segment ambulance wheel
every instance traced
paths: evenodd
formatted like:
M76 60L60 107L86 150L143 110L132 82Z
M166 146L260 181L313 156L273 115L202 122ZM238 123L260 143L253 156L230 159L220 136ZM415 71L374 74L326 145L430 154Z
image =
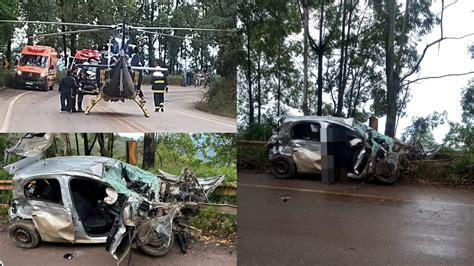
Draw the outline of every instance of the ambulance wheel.
M42 91L48 91L49 89L48 83L46 82L45 82L42 87Z
M173 247L174 243L174 239L175 237L173 232L171 235L170 244L168 247L164 247L162 244L160 239L152 240L147 244L139 247L145 253L152 256L159 257L164 255L168 253L169 250Z
M9 235L14 241L17 246L26 249L30 249L34 248L38 245L40 241L40 237L34 226L32 222L21 220L14 222L9 226Z
M277 155L270 163L270 170L273 175L277 178L282 179L286 179L291 178L295 175L296 169L296 168L295 164L291 158L286 156L281 155Z

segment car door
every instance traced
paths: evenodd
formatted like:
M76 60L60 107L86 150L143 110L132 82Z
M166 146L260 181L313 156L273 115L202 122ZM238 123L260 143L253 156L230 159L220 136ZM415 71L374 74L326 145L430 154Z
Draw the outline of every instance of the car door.
M65 199L61 187L62 187L61 176L40 176L25 180L24 189L25 197L32 208L32 219L35 226L43 241L58 242L67 242L74 243L75 241L74 226L70 208L64 205Z
M292 154L292 158L296 165L298 173L311 173L320 172L322 168L321 167L321 124L315 122L302 121L304 122L299 122L293 125L290 131L291 139L289 143Z

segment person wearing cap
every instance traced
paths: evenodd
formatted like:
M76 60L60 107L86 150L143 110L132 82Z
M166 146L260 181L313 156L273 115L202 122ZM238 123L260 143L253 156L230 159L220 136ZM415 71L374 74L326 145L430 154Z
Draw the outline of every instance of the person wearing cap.
M153 73L152 78L152 89L154 97L155 111L156 112L164 112L164 102L165 98L164 97L165 93L167 90L167 79L165 75L161 72L158 71Z

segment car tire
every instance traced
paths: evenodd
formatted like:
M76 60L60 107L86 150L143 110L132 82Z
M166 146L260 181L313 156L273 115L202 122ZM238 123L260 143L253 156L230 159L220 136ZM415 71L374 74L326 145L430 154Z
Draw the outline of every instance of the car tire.
M270 163L270 170L273 175L277 178L282 179L287 179L291 178L295 175L296 171L296 167L294 161L289 157L281 155L277 155Z
M151 256L158 257L163 256L168 253L169 250L173 247L174 243L174 237L175 239L174 233L172 233L171 238L170 245L166 248L158 246L156 245L159 245L160 240L157 240L155 245L152 243L147 244L139 247L145 253Z
M48 91L49 89L48 83L46 82L45 82L42 87L42 91Z
M9 235L14 241L17 246L26 249L30 249L34 248L39 244L41 239L32 222L23 220L19 220L12 223L9 227Z

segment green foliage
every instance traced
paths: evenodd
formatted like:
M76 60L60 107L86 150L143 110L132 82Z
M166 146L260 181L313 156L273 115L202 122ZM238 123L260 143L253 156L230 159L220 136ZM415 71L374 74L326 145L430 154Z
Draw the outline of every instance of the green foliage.
M444 141L448 147L459 149L463 149L469 152L474 152L474 80L470 80L467 86L462 90L461 101L461 106L463 111L462 116L462 123L453 122L449 122L450 126L450 130L446 135Z
M420 161L414 169L409 174L408 180L423 183L436 183L452 185L474 185L474 154L461 151L453 151L445 150L439 155L451 161L444 164L438 165L430 161Z
M243 144L238 146L238 162L237 164L239 169L254 169L263 170L268 169L269 165L268 155L266 148L262 145L247 145Z
M14 79L14 72L13 72L9 70L0 69L0 89L7 87L12 87Z
M263 122L265 123L259 124L251 124L245 127L240 128L238 134L238 138L242 140L252 140L267 141L270 137L272 134L273 130L277 125L272 118L268 118L268 119Z
M215 78L210 82L209 89L205 93L203 98L201 102L196 105L198 109L215 114L236 118L237 114L236 105L237 101L236 86L236 81L222 78Z
M237 231L237 217L235 216L220 214L211 209L205 209L200 211L199 215L193 216L190 220L190 225L197 228L201 229L205 235L212 235L227 239L236 237Z
M416 117L412 118L412 125L406 128L404 133L402 135L402 140L408 143L418 143L424 146L434 145L435 143L434 137L432 131L434 129L440 125L444 124L447 118L447 113L446 111L439 113L435 111L431 114L425 117Z

